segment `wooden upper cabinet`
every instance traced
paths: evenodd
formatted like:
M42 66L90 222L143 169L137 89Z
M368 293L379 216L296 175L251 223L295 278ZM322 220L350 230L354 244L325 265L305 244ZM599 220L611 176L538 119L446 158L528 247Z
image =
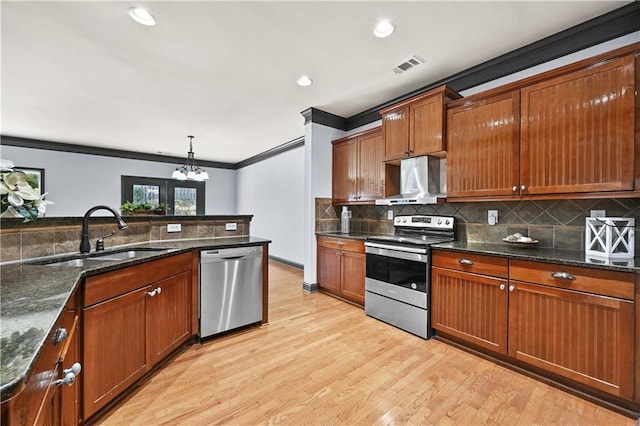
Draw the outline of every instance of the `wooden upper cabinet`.
M385 166L383 160L384 146L380 127L368 131L333 141L332 199L334 203L340 204L361 203L373 202L375 199L384 197L385 173Z
M338 143L334 143L332 157L333 157L332 182L332 197L335 202L347 202L354 199L357 195L357 184L356 180L357 166L357 141L355 140L348 140Z
M635 80L634 57L629 55L526 87L521 90L521 178L522 194L530 194L634 190L634 149L635 123L634 114Z
M382 126L384 145L384 160L389 161L418 156L429 155L444 156L446 148L446 117L445 106L448 101L460 98L459 94L446 86L445 85L380 111L382 118Z
M448 162L447 185L449 197L478 196L493 196L512 195L519 192L519 133L520 129L519 110L519 92L513 92L454 106L448 112L448 148L447 152Z
M409 106L401 106L381 111L384 146L384 160L391 160L403 158L407 158L409 154L408 138L409 132Z
M358 138L358 155L357 192L359 197L358 201L376 200L374 199L384 197L385 167L382 156L384 145L380 129L376 129L376 131L365 134Z

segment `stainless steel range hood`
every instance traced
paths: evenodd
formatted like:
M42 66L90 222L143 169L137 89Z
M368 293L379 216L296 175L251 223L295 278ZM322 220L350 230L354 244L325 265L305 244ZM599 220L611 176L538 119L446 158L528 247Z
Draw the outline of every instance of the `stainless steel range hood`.
M387 198L376 200L376 205L424 204L436 204L438 198L446 197L446 188L444 176L446 175L446 160L430 156L423 156L421 157L410 158L401 161L400 170L400 194Z

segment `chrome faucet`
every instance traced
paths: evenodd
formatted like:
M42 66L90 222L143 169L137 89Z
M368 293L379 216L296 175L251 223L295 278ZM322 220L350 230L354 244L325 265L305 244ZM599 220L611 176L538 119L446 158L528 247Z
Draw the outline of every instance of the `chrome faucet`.
M116 219L118 224L118 228L122 230L126 229L128 226L124 221L118 212L111 207L102 205L98 205L91 208L85 213L83 220L82 233L82 237L80 247L80 253L89 253L91 249L89 240L88 225L88 220L92 213L98 210L106 210L112 213Z

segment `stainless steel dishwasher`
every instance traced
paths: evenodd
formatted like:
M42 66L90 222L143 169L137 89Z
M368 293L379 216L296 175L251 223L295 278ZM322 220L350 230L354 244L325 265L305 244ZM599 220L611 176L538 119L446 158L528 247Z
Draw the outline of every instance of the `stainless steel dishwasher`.
M200 252L200 293L199 297L200 333L200 339L246 325L262 321L262 246L211 250L204 250Z

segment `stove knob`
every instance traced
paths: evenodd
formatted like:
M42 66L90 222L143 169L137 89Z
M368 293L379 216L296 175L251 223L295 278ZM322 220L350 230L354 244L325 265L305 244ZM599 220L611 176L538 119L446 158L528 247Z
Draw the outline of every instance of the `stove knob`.
M438 225L442 224L442 219L438 219L437 223Z
M447 219L445 222L446 225L449 225L450 221Z

